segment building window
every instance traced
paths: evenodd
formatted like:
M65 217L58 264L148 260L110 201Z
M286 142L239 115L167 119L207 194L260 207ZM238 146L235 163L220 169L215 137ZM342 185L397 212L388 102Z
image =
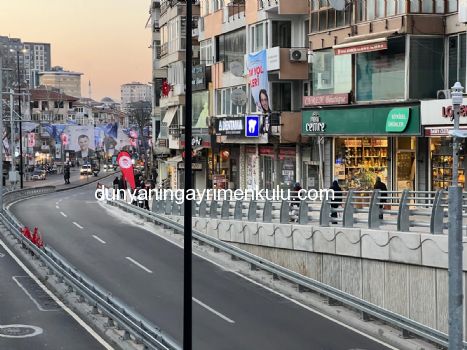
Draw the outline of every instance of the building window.
M357 90L356 97L357 101L387 100L404 99L405 95L405 36L388 40L388 49L384 50L357 54L356 61L356 80Z
M352 89L352 59L351 55L341 55L335 56L332 50L323 50L314 52L313 59L312 80L313 86L312 95L320 95L340 93L349 93Z
M343 11L337 11L331 7L327 0L312 0L311 3L312 8L311 11L311 32L323 31L344 26L349 25L352 15L352 6L347 6Z
M200 42L200 54L201 64L208 65L210 65L214 63L213 47L212 43L212 39L208 39Z
M230 67L233 62L240 64L243 68L244 64L244 56L246 52L246 32L244 28L239 30L235 31L216 37L217 43L216 47L217 49L217 61L224 61L224 71L230 71Z
M246 114L246 99L231 99L232 93L240 89L246 96L246 86L239 86L237 87L228 88L224 89L220 89L216 91L216 109L217 115L231 115ZM235 93L234 96L238 95L238 93Z
M266 48L267 46L267 23L261 23L254 25L250 26L250 51L252 52L256 52Z
M291 48L291 39L292 35L291 22L289 21L272 21L272 47Z
M466 34L462 33L457 35L451 36L447 39L447 46L448 68L448 88L452 87L458 80L464 87L466 82Z
M363 0L356 3L357 18L357 22L369 21L378 18L382 18L405 13L405 0ZM415 4L418 0L414 0L410 2ZM424 0L419 0L422 1L426 1Z
M410 87L409 97L418 99L425 98L431 98L436 97L436 91L444 88L444 41L443 37L435 38L420 37L410 36L410 77L409 81ZM464 52L464 79L465 77L465 50ZM465 41L465 33L464 35L464 43Z
M273 111L292 111L292 82L272 82L272 107Z

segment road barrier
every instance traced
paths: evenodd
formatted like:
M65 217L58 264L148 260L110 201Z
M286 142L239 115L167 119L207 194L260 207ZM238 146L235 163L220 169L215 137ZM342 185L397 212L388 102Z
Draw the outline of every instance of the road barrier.
M368 320L375 318L383 321L390 325L401 329L404 336L415 335L444 347L448 347L448 335L437 330L356 297L340 290L307 277L245 251L237 247L193 229L192 234L194 239L213 247L215 251L222 251L237 259L249 263L252 269L260 269L270 272L273 276L282 278L298 285L299 289L312 291L328 298L330 305L343 305L355 309L362 313L363 319ZM167 228L172 229L177 233L184 234L183 221L181 216L181 208L177 206L172 206L173 202L155 202L152 211L146 210L122 201L107 201L107 203ZM235 203L238 214L242 208L243 215L254 216L255 209L250 210L251 206L247 208L242 204ZM211 204L211 215L221 215L223 210L219 211L217 205ZM208 211L202 202L198 208L202 215ZM263 204L262 212L268 212L267 204ZM467 342L464 342L463 349L467 349ZM226 218L227 209L224 209L224 218ZM165 215L174 215L174 218L170 218ZM253 204L253 209L258 207ZM375 199L375 195L369 197Z
M109 324L117 323L118 327L124 330L123 340L133 339L150 349L163 350L181 350L175 341L143 317L135 312L127 305L110 294L72 266L61 256L51 248L46 246L42 249L38 248L29 238L22 234L22 226L14 216L8 210L4 209L0 212L0 220L7 229L23 247L36 257L54 274L78 295L85 300L109 320ZM48 193L54 192L55 188L51 186L39 188L25 189L6 193L3 197L5 206L17 200Z

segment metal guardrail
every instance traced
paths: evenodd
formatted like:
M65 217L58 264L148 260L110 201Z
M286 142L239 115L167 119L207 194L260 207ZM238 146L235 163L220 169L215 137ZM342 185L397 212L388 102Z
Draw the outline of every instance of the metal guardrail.
M131 310L131 308L121 301L114 297L107 291L100 287L72 266L62 257L52 249L48 247L40 249L25 237L21 233L21 224L7 210L3 210L0 214L0 220L14 237L28 250L32 253L54 274L63 282L74 290L82 298L86 299L91 306L101 311L102 315L108 318L110 323L116 322L120 328L124 330L123 340L127 340L133 337L147 348L159 350L180 350L181 348L167 335L140 315ZM51 186L40 188L26 189L10 192L4 195L4 204L20 199L42 194L53 192L55 188Z
M234 246L193 229L192 234L194 239L205 243L213 247L217 250L222 251L250 264L252 269L259 269L267 271L277 276L296 284L303 290L307 289L325 296L332 302L337 302L360 311L366 320L370 316L383 321L395 327L402 329L404 334L412 334L440 345L446 347L448 346L448 335L444 333L415 321L351 295L340 290L317 281L273 263L263 258L254 255ZM183 234L183 225L160 214L146 210L122 201L108 201L108 204L121 208L126 211L138 215L163 226L172 229L176 232ZM464 342L463 348L467 350L467 342Z
M290 200L224 200L218 201L214 199L208 200L204 198L193 201L193 216L226 219L231 219L254 222L277 223L285 224L290 223L307 224L314 223L326 227L334 225L350 228L359 227L374 229L391 226L398 231L407 232L422 228L433 234L444 234L448 227L448 218L447 191L382 191L378 190L370 191L349 191L334 192L334 199L323 196L322 200L315 201L294 199ZM177 204L177 198L153 201L153 211L160 214L183 215L183 205ZM467 230L467 193L464 193L463 208L465 223L462 229Z

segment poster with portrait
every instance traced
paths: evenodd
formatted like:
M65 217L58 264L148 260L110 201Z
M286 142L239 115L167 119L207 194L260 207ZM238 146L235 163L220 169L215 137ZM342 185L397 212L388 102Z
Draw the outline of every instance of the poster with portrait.
M255 53L251 53L247 55L246 65L248 80L250 87L251 95L255 103L258 112L265 113L270 113L271 111L269 96L268 71L267 70L267 52L265 49Z
M117 140L116 150L120 151L121 150L125 149L126 146L127 148L130 146L131 146L130 139L129 135L126 133L125 132L123 128L119 127L117 131Z
M66 129L68 140L68 145L67 150L72 150L76 152L76 158L80 159L87 158L91 158L95 157L95 143L94 126L90 126L68 125Z
M96 149L100 149L104 151L107 157L111 157L117 153L116 149L118 142L118 123L108 123L108 124L97 126L95 129L95 139Z

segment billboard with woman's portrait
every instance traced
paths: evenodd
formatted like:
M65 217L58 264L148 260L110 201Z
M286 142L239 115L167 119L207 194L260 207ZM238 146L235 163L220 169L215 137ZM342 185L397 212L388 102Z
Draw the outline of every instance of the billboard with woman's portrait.
M251 95L255 103L258 112L266 114L271 112L269 97L268 70L267 72L267 52L265 49L258 52L248 54L247 59L246 66L248 79L250 87Z

